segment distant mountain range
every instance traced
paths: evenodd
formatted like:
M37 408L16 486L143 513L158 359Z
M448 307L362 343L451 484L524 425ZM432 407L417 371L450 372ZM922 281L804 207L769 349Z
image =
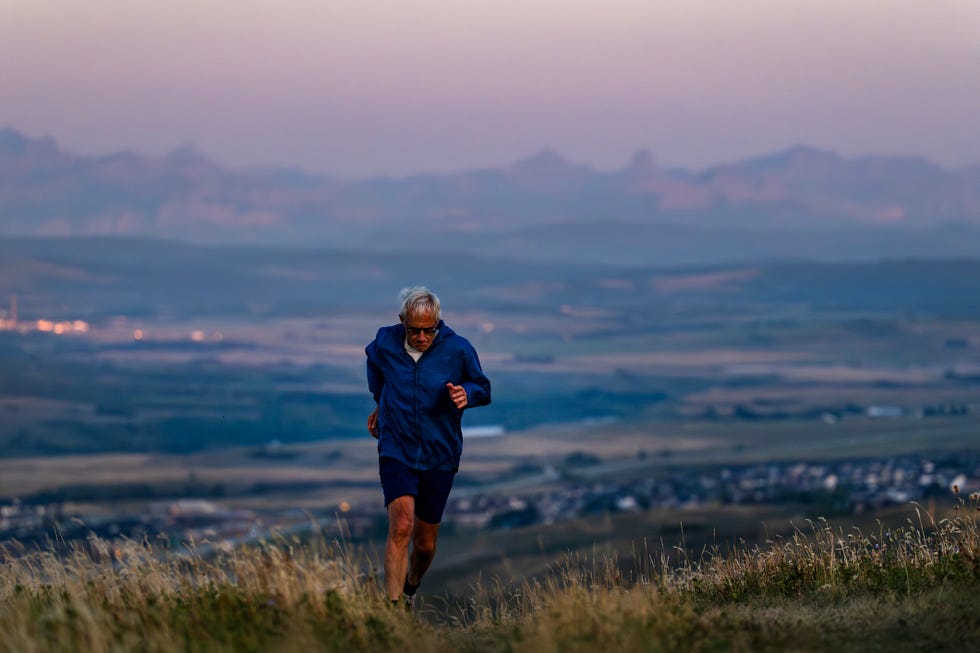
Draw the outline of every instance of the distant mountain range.
M826 260L859 260L913 256L947 257L980 255L980 165L949 170L920 157L864 157L848 159L806 145L696 172L658 167L649 152L638 152L625 167L609 172L570 162L555 152L543 151L510 166L448 174L346 181L289 169L231 169L188 147L161 158L127 152L95 157L65 153L51 138L32 139L13 129L0 129L0 236L118 235L176 239L201 244L241 244L382 250L418 249L492 253L496 256L641 264L671 264L803 257Z

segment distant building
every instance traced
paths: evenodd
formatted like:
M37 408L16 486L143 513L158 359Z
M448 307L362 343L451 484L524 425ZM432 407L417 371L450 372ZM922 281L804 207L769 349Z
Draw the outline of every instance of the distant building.
M901 417L904 413L903 409L897 406L881 405L873 405L868 407L867 412L867 416L873 418L894 418Z

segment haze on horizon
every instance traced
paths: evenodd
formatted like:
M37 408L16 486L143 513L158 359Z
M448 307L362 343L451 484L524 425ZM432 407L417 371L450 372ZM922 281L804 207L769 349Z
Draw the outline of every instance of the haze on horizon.
M805 143L850 156L864 154L920 154L948 167L980 162L980 3L970 0L827 0L654 3L647 0L497 0L422 0L410 3L393 0L172 0L166 3L119 0L0 0L0 123L35 136L51 135L66 149L93 155L128 149L159 155L190 142L214 158L235 165L286 165L347 177L438 172L509 163L545 146L599 168L621 167L636 148L649 148L660 165L696 168Z

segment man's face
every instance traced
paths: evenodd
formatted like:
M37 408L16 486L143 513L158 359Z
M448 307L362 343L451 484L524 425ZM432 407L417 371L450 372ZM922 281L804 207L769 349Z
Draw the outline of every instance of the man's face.
M439 322L432 313L409 313L401 320L405 327L408 344L418 351L426 351L433 342L435 330Z

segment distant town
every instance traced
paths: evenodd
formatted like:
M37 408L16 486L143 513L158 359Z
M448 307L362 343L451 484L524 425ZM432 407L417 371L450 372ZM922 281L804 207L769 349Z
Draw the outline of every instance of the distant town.
M810 507L814 517L860 513L888 506L935 500L946 501L950 506L980 489L980 454L949 455L933 458L914 455L886 458L813 463L807 462L728 465L707 469L677 469L631 480L589 479L587 471L601 462L590 454L578 452L567 457L560 469L549 465L523 470L539 489L519 492L481 490L480 486L458 488L447 507L444 524L452 528L487 529L511 529L540 524L549 524L611 513L632 513L663 508L694 509L707 506L792 503ZM62 503L32 503L14 498L0 499L0 543L16 541L22 546L33 547L75 541L82 542L91 537L140 539L165 538L173 547L192 546L197 550L226 549L281 533L298 533L316 528L357 541L384 536L384 515L379 501L356 505L344 502L315 514L299 510L266 511L228 510L207 499L189 498L153 502L138 513L101 517L66 512Z
M42 319L23 321L18 318L18 299L16 295L11 295L9 302L9 311L0 310L0 331L16 331L22 333L27 333L33 331L49 333L60 335L75 333L88 333L91 327L87 322L80 320L67 320L57 321Z
M92 324L83 320L53 320L42 318L25 320L18 317L18 299L16 295L11 295L9 302L9 310L0 309L0 331L9 331L24 334L35 332L57 335L72 335L89 334L92 330ZM211 342L221 342L225 336L219 331L208 333L200 329L192 329L187 335L187 339L194 343ZM131 330L132 340L138 342L147 338L147 333L145 329L137 327ZM127 339L130 332L126 331Z
M949 456L937 461L917 456L815 463L766 463L698 470L686 469L630 481L597 480L590 482L575 482L575 472L546 468L544 473L568 478L554 489L522 496L477 494L450 500L446 519L477 528L511 528L540 523L548 524L602 513L635 512L660 508L696 508L711 504L772 504L784 502L811 504L818 513L851 514L933 498L955 499L953 489L960 493L980 488L980 455L962 457ZM587 454L577 454L569 462L586 467L593 462Z

